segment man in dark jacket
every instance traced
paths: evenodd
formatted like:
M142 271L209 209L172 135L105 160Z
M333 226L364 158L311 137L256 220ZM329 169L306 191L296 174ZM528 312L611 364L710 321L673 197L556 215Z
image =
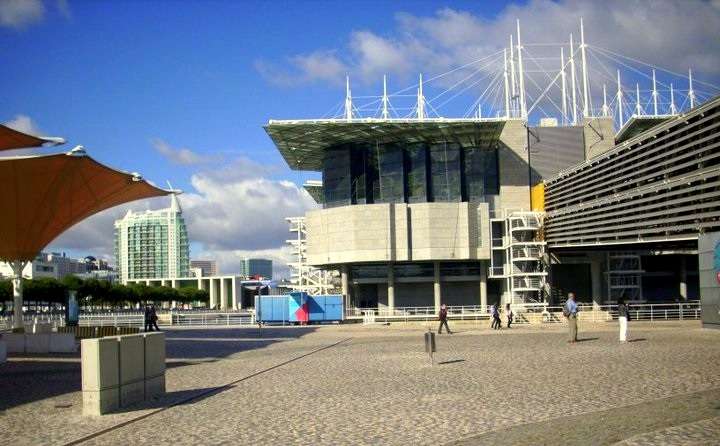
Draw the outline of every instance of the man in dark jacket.
M444 304L442 304L440 309L439 316L440 323L438 331L438 334L441 334L443 325L444 325L448 334L452 334L452 333L449 328L447 321L447 306Z

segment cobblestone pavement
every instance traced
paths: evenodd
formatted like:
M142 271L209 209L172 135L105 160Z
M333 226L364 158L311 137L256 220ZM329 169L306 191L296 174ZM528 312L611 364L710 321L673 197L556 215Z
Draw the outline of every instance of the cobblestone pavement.
M0 368L1 419L13 444L63 444L149 414L146 418L105 432L82 444L444 444L483 444L482 436L517 431L515 444L609 444L625 440L626 445L672 443L673 439L718 433L720 377L720 332L700 329L697 321L631 325L631 336L636 342L618 344L615 325L581 326L582 342L567 345L563 327L525 327L495 333L475 324L454 324L457 334L440 336L433 367L423 351L422 326L365 327L355 326L265 329L261 340L254 329L188 329L168 331L168 395L158 401L100 418L82 418L78 357L16 358ZM642 424L633 419L635 409L614 418L616 436L596 436L588 429L589 441L584 442L581 428L573 438L531 439L549 424L570 419L579 426L592 419L592 429L604 430L603 415L642 404L674 409L669 415L646 410L644 417L656 420L656 424ZM673 405L658 400L688 399L692 395L703 395L704 409L690 403ZM196 394L196 400L168 407ZM522 434L521 426L533 428Z

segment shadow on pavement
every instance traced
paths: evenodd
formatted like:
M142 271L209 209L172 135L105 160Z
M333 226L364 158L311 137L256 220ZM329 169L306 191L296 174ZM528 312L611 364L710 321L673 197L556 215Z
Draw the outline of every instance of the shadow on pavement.
M593 337L595 338L580 338L575 342L584 342L595 341L599 339L598 337Z
M440 365L450 364L462 362L465 362L465 359L453 359L455 360L450 360L438 362L437 364Z
M628 343L639 342L647 341L647 339L645 338L638 338L634 339L631 339L627 341Z

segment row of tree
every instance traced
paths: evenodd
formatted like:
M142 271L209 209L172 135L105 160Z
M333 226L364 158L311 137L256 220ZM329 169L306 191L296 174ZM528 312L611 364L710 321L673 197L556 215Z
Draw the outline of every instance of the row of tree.
M23 279L23 299L27 302L44 302L65 304L69 290L76 291L80 305L105 306L121 306L152 302L158 303L175 301L179 303L191 303L198 302L208 304L209 300L209 293L205 290L201 290L191 287L183 287L178 289L140 284L123 285L102 280L92 279L83 280L74 276L67 276L61 280L51 278ZM11 280L0 280L0 302L13 300L12 284Z

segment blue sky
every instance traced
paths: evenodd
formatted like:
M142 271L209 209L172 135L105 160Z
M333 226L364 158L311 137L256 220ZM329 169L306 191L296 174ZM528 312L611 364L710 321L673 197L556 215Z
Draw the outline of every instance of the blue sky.
M323 117L343 98L345 72L351 76L354 95L378 94L383 73L389 73L393 90L412 84L421 70L430 76L501 49L519 17L528 41L566 41L567 33L575 31L580 15L585 17L587 33L595 44L683 73L692 64L698 78L717 84L720 69L717 31L720 27L719 2L698 2L690 9L685 2L609 2L536 0L527 2L334 1L324 2L178 1L108 1L0 0L0 122L12 122L28 130L66 138L71 145L83 144L91 155L113 167L139 172L160 185L168 181L187 192L183 197L195 257L217 258L223 271L232 272L240 255L266 255L280 262L288 256L282 245L286 237L284 217L301 213L314 205L296 185L319 174L290 171L261 127L270 119ZM49 246L79 254L111 255L112 221L129 207L122 207L84 221ZM130 205L134 209L165 205L153 202ZM436 94L449 85L428 86ZM461 114L467 104L449 110Z

